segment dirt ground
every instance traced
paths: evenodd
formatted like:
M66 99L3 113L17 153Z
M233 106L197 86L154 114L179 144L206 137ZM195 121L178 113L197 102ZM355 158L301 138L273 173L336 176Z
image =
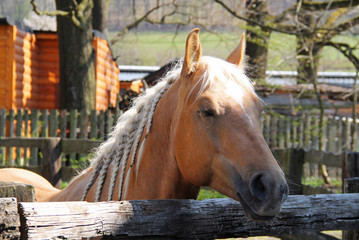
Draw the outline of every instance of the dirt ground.
M260 236L262 237L257 237L241 238L237 238L225 239L228 240L280 240L280 238L273 237L267 236ZM323 231L322 233L335 237L339 239L342 239L342 231Z

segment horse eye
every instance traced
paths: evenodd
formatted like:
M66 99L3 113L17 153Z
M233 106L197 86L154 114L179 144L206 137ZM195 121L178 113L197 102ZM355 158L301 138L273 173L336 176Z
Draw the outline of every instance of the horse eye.
M201 114L204 118L215 117L215 115L216 115L214 110L210 109L201 109L200 114L201 112Z

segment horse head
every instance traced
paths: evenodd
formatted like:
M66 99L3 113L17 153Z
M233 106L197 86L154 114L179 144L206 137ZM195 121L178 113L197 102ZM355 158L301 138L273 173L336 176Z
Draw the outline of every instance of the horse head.
M179 80L180 88L179 94L181 99L176 108L177 119L173 129L175 158L182 174L191 183L198 186L210 186L221 193L241 202L248 216L255 220L265 220L273 218L280 210L282 204L288 196L288 187L283 173L263 137L260 126L260 116L262 109L262 103L259 97L255 94L253 85L244 73L244 61L245 41L244 34L238 46L230 55L226 61L210 57L203 57L198 33L200 29L194 29L187 38L185 55Z

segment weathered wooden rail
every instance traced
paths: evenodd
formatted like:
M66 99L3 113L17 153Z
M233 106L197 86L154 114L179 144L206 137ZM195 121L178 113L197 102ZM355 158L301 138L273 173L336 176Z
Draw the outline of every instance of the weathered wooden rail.
M23 202L18 205L19 212L17 212L16 200L9 198L0 199L0 216L7 216L0 219L0 225L6 226L0 229L0 236L19 236L23 239L80 239L85 237L108 236L126 239L208 239L234 237L242 237L268 235L274 236L286 233L329 230L350 230L359 229L359 194L332 194L330 195L289 196L280 213L276 218L268 222L256 223L248 220L239 202L229 199L211 199L202 201L188 200L156 200L87 203L87 202L28 203ZM17 215L21 217L19 222Z

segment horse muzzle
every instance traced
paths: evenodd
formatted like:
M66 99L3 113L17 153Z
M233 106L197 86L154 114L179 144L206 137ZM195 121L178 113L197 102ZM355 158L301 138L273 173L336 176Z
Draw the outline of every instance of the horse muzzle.
M243 207L247 215L251 220L258 221L266 221L270 220L276 216L281 209L282 205L288 196L288 186L282 173L280 177L275 177L276 174L272 175L271 172L259 172L254 174L248 182L247 187L239 188L243 190L237 192L237 196L238 196Z

